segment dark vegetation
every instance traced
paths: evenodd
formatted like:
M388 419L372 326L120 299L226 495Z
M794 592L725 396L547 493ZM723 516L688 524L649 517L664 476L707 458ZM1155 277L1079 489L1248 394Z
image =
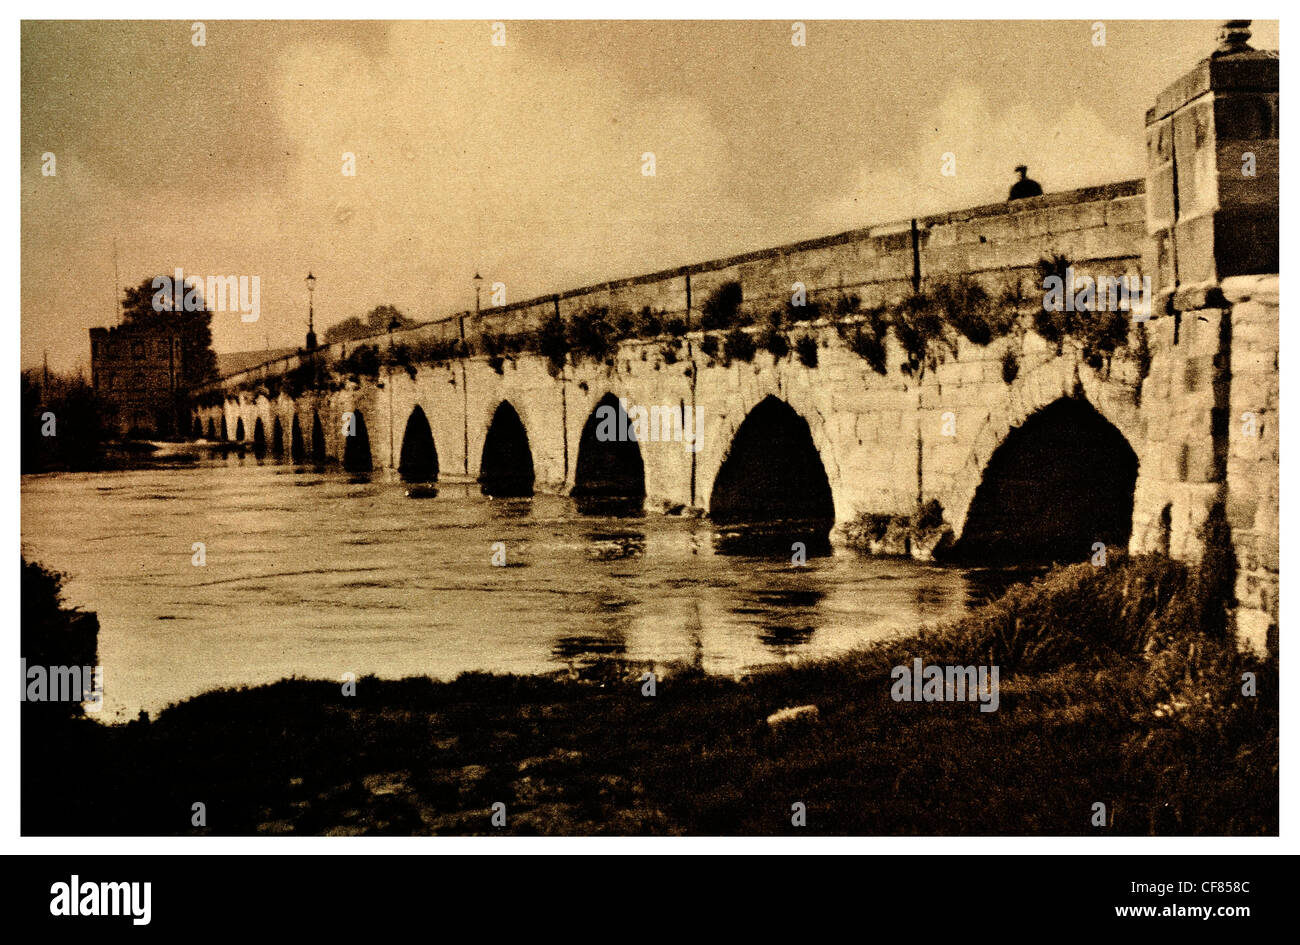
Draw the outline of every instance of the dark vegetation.
M346 355L332 360L328 352L318 352L315 368L305 364L282 381L270 379L249 381L246 390L274 396L282 389L295 396L312 383L329 390L366 379L375 381L383 371L402 370L414 380L421 365L445 366L463 357L483 356L498 374L522 354L541 355L557 377L566 364L588 362L612 366L620 341L659 340L659 363L671 365L680 361L680 342L690 330L704 330L697 347L710 363L752 362L758 351L768 351L776 363L795 353L803 365L814 368L819 361L813 336L791 339L794 324L830 320L847 347L883 376L889 372L887 339L891 331L904 355L897 367L906 375L919 377L956 353L959 337L981 347L1026 330L1021 314L1032 313L1028 326L1061 352L1069 341L1079 345L1086 363L1099 370L1121 351L1135 357L1144 378L1151 358L1143 325L1130 337L1128 313L1097 310L1053 312L1045 309L1039 295L1026 296L1018 280L994 292L966 273L927 280L918 289L886 305L864 306L859 296L850 292L797 305L790 301L769 310L745 305L742 285L733 279L717 286L700 302L696 325L646 306L637 312L597 305L564 317L554 312L537 324L512 330L488 327L460 338L405 341L388 344L374 337L387 324L405 328L412 324L391 307L381 306L346 334L364 339ZM1064 274L1069 262L1059 256L1039 260L1037 278ZM1017 355L1010 351L1002 358L1002 376L1008 384L1020 373Z
M395 331L413 327L420 323L407 317L397 308L389 304L382 304L371 310L364 318L353 316L333 325L326 329L323 340L327 344L346 341L358 340L389 331Z
M80 372L74 375L31 370L22 372L20 400L20 440L22 473L98 469L113 463L114 457L107 456L106 445L118 435L107 420L113 409ZM196 311L155 310L155 295L162 305L174 305L174 297L153 288L153 278L123 290L121 317L123 325L174 331L180 342L179 382L184 390L206 383L216 377L216 358L212 349L211 314L200 297ZM220 403L220 396L192 400L186 393L174 397L158 394L151 425L126 431L126 440L182 437L189 433L192 403ZM187 292L197 297L200 285L186 281ZM139 445L127 443L121 449L136 450Z
M21 657L26 659L29 665L50 666L93 666L97 661L98 622L96 615L66 606L62 594L62 586L65 576L22 558L21 563L21 620L20 635ZM29 714L35 717L53 715L59 718L78 717L82 711L79 702L27 702L23 703L25 723Z
M1034 307L1034 326L1037 333L1061 352L1066 339L1074 339L1081 347L1085 363L1095 369L1100 369L1127 340L1131 314L1123 311L1111 311L1101 308L1053 311L1044 305ZM1069 262L1059 255L1039 261L1039 281L1055 275L1065 281Z
M217 376L216 356L212 348L211 315L207 300L201 300L202 285L186 279L186 292L200 293L200 307L192 311L158 310L155 306L155 297L161 295L160 305L173 304L162 290L153 288L154 278L145 280L135 287L129 287L124 290L122 305L122 324L166 328L178 332L181 344L181 384L186 388L197 386L212 380Z
M40 372L31 371L22 373L20 400L20 466L22 474L58 470L86 470L100 468L104 461L104 442L108 437L101 423L106 408L84 377L51 375L47 380Z
M467 833L1081 835L1131 834L1266 835L1279 831L1277 662L1239 654L1228 628L1231 557L1213 553L1197 568L1159 556L1126 557L1116 551L1107 566L1073 565L1011 592L952 624L837 658L730 680L675 666L659 680L655 697L641 695L643 666L614 661L591 666L573 678L464 675L454 681L361 679L352 698L336 682L291 680L247 690L211 692L170 708L156 719L108 728L72 717L36 731L24 717L23 830L35 834ZM929 664L1000 665L1000 709L980 714L977 704L892 702L890 669L916 658ZM28 578L24 565L24 647L32 628L58 635L56 584ZM779 708L818 705L818 719L773 729L764 720ZM794 828L790 820L793 801L807 804L807 827ZM1091 827L1092 804L1106 803L1111 825ZM191 803L207 804L207 827L191 827ZM491 827L491 805L506 803L507 826ZM1242 694L1246 672L1257 675L1258 696Z

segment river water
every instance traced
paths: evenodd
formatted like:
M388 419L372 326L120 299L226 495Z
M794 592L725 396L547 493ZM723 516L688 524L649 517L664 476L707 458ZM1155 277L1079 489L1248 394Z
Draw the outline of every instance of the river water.
M105 695L101 721L122 721L217 687L268 683L287 676L341 679L344 673L451 678L467 670L525 673L583 671L599 660L623 659L636 664L686 660L714 673L736 675L777 662L824 656L960 614L1002 576L836 550L799 566L782 557L751 556L720 546L710 522L686 517L590 515L566 497L543 495L521 500L488 500L473 483L439 482L436 497L408 498L406 484L378 473L367 479L278 465L230 454L190 463L104 472L31 475L22 478L22 545L26 557L67 575L66 600L98 614ZM194 563L199 541L207 563Z

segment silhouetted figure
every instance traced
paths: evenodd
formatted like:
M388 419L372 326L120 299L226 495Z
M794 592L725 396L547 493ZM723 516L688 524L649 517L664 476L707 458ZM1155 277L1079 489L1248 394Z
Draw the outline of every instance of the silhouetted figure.
M1020 165L1014 168L1019 177L1010 190L1008 200L1013 200L1039 196L1043 193L1041 186L1035 181L1027 177L1027 166Z

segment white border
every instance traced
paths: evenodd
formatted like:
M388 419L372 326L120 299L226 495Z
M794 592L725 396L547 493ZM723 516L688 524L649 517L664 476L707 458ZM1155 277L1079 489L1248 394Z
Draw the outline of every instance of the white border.
M1288 795L1288 772L1295 770L1296 699L1290 690L1283 691L1282 800L1281 838L1004 837L718 838L333 838L310 837L24 838L19 836L18 757L18 682L12 671L0 672L0 739L6 772L0 784L0 851L7 853L118 854L434 854L545 853L691 854L727 852L796 854L846 852L919 855L963 853L1113 855L1142 854L1299 853L1294 798ZM370 19L695 19L796 20L881 18L898 7L823 0L798 3L753 0L725 3L696 0L658 0L649 15L637 16L646 6L615 10L592 2L457 4L408 0L372 0L362 12ZM1042 3L1017 0L980 5L981 19L1170 19L1223 19L1223 5L1202 0L1184 0L1178 4L1108 0L1088 5L1077 17L1043 16ZM200 3L181 12L172 1L114 3L112 19L354 19L324 14L320 5L269 0L232 0L218 4ZM19 20L13 18L2 42L11 73L6 130L8 153L19 159L20 63ZM57 2L19 4L26 19L104 19L104 5L87 1ZM19 319L14 317L8 344L3 346L3 417L18 417ZM11 198L5 241L6 284L16 296L20 278L20 201ZM13 559L7 568L0 568L0 588L11 609L9 651L17 651L18 567ZM910 19L970 19L970 4L948 0L908 11ZM1284 488L1281 519L1282 571L1290 574L1290 548L1298 521ZM3 499L4 532L19 537L20 493L14 488ZM10 484L19 480L16 437L2 457ZM1249 4L1259 20L1281 20L1281 3ZM1292 351L1300 327L1283 317L1281 328L1283 350ZM1289 259L1294 229L1288 214L1281 220L1282 259ZM1292 469L1287 412L1283 409L1282 466ZM1292 122L1283 122L1283 168L1290 167ZM1293 610L1289 592L1282 593L1280 626L1289 627ZM1289 371L1281 375L1282 404L1291 403ZM1292 70L1283 69L1283 98L1290 98ZM486 8L490 15L467 15ZM1285 206L1290 188L1282 186Z

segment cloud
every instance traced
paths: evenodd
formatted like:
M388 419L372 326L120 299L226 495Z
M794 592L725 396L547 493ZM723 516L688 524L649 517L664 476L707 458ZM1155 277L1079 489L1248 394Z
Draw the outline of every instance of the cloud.
M685 98L640 95L587 67L540 58L522 46L492 47L479 24L404 24L393 28L388 53L378 61L341 45L303 47L288 54L276 87L277 105L288 139L296 143L288 184L302 213L299 228L327 278L372 300L383 283L404 288L408 299L424 292L442 314L469 303L469 277L475 267L490 281L505 282L510 300L688 260L746 217L732 195L725 144L703 107ZM356 177L341 174L344 151L357 156ZM654 154L656 176L642 175L643 154Z
M907 161L896 166L861 165L853 190L823 204L816 216L830 232L1005 200L1014 176L1014 166L1023 163L1048 193L1143 175L1141 140L1124 122L1107 119L1078 103L1046 123L1027 103L994 112L984 92L972 88L950 89L932 115L918 119L908 131L915 141ZM946 154L953 154L956 173L952 177L941 174Z

